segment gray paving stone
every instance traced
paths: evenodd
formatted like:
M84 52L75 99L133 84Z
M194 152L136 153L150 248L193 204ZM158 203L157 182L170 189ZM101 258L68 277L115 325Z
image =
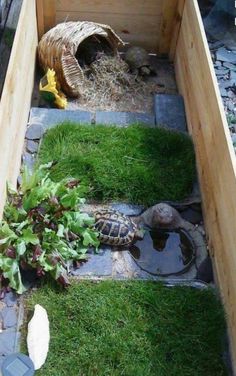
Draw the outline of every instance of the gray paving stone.
M156 126L166 126L175 130L181 131L185 132L187 129L184 104L183 100L182 95L156 94L154 100Z
M229 70L227 69L215 69L215 72L217 76L221 75L225 75L229 73Z
M22 159L23 163L27 166L29 170L32 170L34 166L35 160L35 159L32 154L31 154L27 152L25 152L22 157Z
M155 119L153 115L148 113L141 113L125 112L103 111L97 111L96 114L96 124L106 124L122 126L126 126L130 124L137 123L153 126L155 125Z
M86 276L90 277L97 276L111 276L112 274L112 261L111 248L107 246L103 246L99 253L94 253L93 251L89 252L89 260L86 262L79 268L72 271L71 274L75 276Z
M209 43L209 46L211 50L215 50L223 46L224 44L223 42L218 40L218 41L211 43Z
M5 304L9 307L13 307L17 302L17 295L11 291L7 293L6 294L3 300Z
M230 69L231 70L235 70L236 72L236 65L228 62L224 62L223 65L225 67Z
M17 318L16 309L12 307L4 307L1 312L1 313L3 320L3 324L4 328L10 328L14 327L17 323Z
M26 146L28 151L32 153L36 153L38 149L39 145L39 143L32 140L28 140L27 143L27 145Z
M236 79L229 79L231 80L227 80L223 82L220 82L219 85L220 88L224 88L225 89L233 87L236 85Z
M228 97L228 95L226 89L222 87L220 87L220 92L222 97Z
M121 203L115 203L111 205L111 208L120 212L126 215L131 216L137 216L141 214L144 211L145 207L140 205L136 205Z
M217 60L231 63L236 64L236 53L232 52L233 51L228 51L226 48L222 47L216 51L216 58Z
M8 355L14 352L16 339L16 335L15 331L7 331L7 330L0 333L0 355Z
M44 132L44 130L41 124L37 123L33 123L32 125L31 123L27 129L26 134L26 139L31 140L40 139L42 136Z
M83 124L87 123L91 124L91 120L93 115L92 113L86 111L70 110L50 109L44 108L35 108L33 107L30 112L29 123L32 127L33 124L40 124L44 130L52 127L65 121L69 121L81 124L82 122Z
M234 80L236 80L236 71L233 71L233 69L230 73L230 78Z

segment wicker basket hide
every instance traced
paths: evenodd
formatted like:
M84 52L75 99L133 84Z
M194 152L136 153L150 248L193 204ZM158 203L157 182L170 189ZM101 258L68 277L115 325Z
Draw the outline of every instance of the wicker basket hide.
M63 91L69 96L76 97L80 95L80 87L83 85L84 77L83 71L78 60L78 49L82 42L88 38L94 36L104 40L109 47L113 55L117 54L118 45L123 45L124 43L112 29L110 26L86 21L81 22L67 22L59 24L47 32L42 38L39 43L38 50L38 55L40 66L46 71L48 67L55 70L57 78Z

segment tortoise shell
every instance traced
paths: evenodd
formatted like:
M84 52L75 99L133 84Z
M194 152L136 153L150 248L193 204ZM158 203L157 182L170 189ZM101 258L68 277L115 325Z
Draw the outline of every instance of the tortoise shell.
M95 225L94 223L95 228L99 233L99 238L101 243L105 244L121 246L127 245L131 243L134 239L137 228L136 224L127 216L117 211L113 210L102 210L95 213Z
M149 56L147 52L144 48L135 46L133 46L128 49L125 54L125 60L131 69L132 70L138 69L143 67L145 66L149 66L150 64L149 60Z

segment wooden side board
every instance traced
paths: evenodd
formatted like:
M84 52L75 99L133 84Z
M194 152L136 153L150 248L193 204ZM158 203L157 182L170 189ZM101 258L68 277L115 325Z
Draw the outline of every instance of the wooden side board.
M19 173L25 133L31 101L32 90L34 81L34 77L36 53L36 49L38 40L35 1L29 0L24 0L23 3L13 45L12 50L0 103L0 158L1 162L0 173L0 214L2 213L5 201L5 189L7 180L15 184Z
M37 4L39 38L51 27L58 23L69 21L87 20L110 25L121 37L124 41L133 45L137 45L145 47L150 52L164 54L169 54L173 32L179 24L180 16L179 12L181 8L179 4L185 0L147 0L143 1L127 0L121 0L119 1L113 0L36 0Z
M175 67L179 89L184 97L189 130L192 135L196 151L197 165L203 200L204 217L209 241L210 250L214 265L219 287L225 306L228 322L233 360L235 369L236 353L236 222L236 160L214 70L198 6L197 0L186 0L183 15L175 56Z

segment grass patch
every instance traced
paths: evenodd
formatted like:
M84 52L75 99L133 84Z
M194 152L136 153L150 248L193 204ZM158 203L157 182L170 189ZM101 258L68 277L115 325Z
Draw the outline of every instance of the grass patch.
M221 357L221 341L225 327L223 311L219 302L211 290L199 290L183 287L167 288L160 284L151 282L133 281L128 282L108 281L97 283L83 281L78 284L74 283L66 292L46 286L33 292L26 300L26 309L31 310L36 302L47 309L50 321L51 339L49 354L45 366L36 374L44 376L119 376L123 375L128 376L222 376L226 374Z
M50 130L44 136L39 153L39 164L54 160L58 162L53 168L51 174L52 179L57 181L65 177L72 176L80 179L90 187L88 198L100 202L123 201L140 204L151 205L160 200L181 200L191 192L193 180L195 176L195 165L193 145L189 137L183 134L160 128L151 128L139 126L131 126L127 128L120 128L113 126L82 126L69 123L64 123Z

